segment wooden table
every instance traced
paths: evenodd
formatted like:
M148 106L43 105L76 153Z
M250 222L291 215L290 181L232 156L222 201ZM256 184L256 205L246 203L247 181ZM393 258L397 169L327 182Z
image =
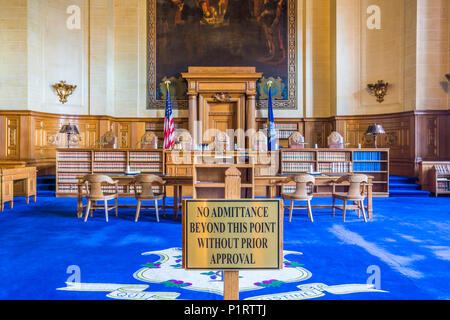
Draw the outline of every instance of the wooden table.
M181 208L183 196L183 186L193 186L193 176L174 176L160 175L166 182L166 186L174 187L174 202L172 207L173 209L174 218L178 218L178 212ZM317 197L331 197L337 186L347 186L349 183L343 183L339 185L333 185L332 183L338 180L343 175L329 176L315 176L315 189L314 196ZM255 182L255 186L266 186L267 190L267 198L272 199L278 195L277 189L287 182L288 176L258 176L254 178ZM373 215L373 198L372 185L373 177L369 176L369 183L366 190L367 198L367 209L370 219ZM109 175L114 180L118 180L120 185L128 186L133 182L134 176L119 175L117 176ZM83 206L82 201L83 194L80 191L83 185L79 184L77 216L82 217ZM119 197L134 197L135 193L120 193ZM317 205L313 208L332 208L332 205ZM122 208L130 208L136 206L128 205L118 205ZM330 191L319 190L323 187L329 187ZM165 203L162 207L165 213Z
M173 206L174 218L178 218L178 212L181 208L183 193L182 195L183 189L182 191L183 186L192 186L193 182L193 178L188 176L175 176L157 175L161 176L166 183L165 186L169 186L174 188L174 202ZM134 180L134 176L120 175L115 176L113 175L108 175L114 180L119 181L119 185L126 186L130 186ZM78 194L77 213L77 217L81 218L84 207L82 201L84 195L82 191L83 184L79 182L78 187ZM128 192L124 193L119 193L119 197L134 197L136 193L132 192ZM137 207L132 205L119 205L120 208L132 208ZM165 217L165 210L166 206L164 202L163 207L163 214ZM82 181L83 177L78 177L79 181ZM146 206L141 206L141 208L146 208Z
M14 196L25 196L27 205L29 202L29 197L32 196L34 197L34 202L36 202L36 167L22 167L18 168L0 168L0 211L4 211L4 202L10 202L10 208L13 208L13 200ZM14 183L22 180L22 190L14 192Z
M332 183L337 181L342 175L323 175L319 176L315 176L314 197L331 197L334 192L336 191L336 187L341 187L348 186L348 182L336 185ZM255 185L266 186L267 190L267 198L273 198L282 193L276 190L286 184L289 176L260 176L255 178ZM367 185L366 193L367 197L367 210L369 214L369 218L372 218L373 214L373 194L372 185L373 177L369 175L369 182ZM332 208L332 205L315 205L314 208ZM327 190L322 190L320 189L329 189Z

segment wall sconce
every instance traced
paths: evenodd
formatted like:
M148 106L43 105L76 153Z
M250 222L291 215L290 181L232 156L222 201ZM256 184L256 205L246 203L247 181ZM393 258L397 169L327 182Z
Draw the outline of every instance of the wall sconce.
M445 75L448 81L450 81L450 74L447 74Z
M59 97L61 103L64 104L67 102L67 97L70 96L77 87L76 85L70 85L65 83L67 82L63 81L60 81L60 82L54 85L53 86L53 87L56 91Z
M368 89L370 90L371 94L376 96L377 98L377 102L382 103L384 100L384 98L387 93L387 91L389 84L384 82L383 80L377 80L379 81L375 84L368 84Z
M71 125L69 122L69 125L63 125L60 131L60 133L67 134L67 148L70 148L70 141L71 135L78 134L79 134L79 131L76 125Z
M374 124L369 126L365 134L368 135L373 135L374 137L375 144L375 148L377 148L377 136L380 134L385 134L385 131L381 125Z

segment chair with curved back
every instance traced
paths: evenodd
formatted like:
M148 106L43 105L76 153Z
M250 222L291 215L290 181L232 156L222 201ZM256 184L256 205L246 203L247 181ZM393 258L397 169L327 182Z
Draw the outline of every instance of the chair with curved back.
M159 217L158 200L165 199L165 193L163 188L163 193L154 193L153 187L158 186L164 186L165 182L161 177L155 175L147 174L141 174L136 176L133 183L134 187L135 196L138 202L136 211L135 222L137 222L139 218L141 207L141 201L154 201L156 213L157 222L159 222ZM138 191L138 187L140 187L140 191Z
M213 143L214 147L214 151L223 152L232 150L231 141L230 142L230 137L227 133L223 132L218 132L216 135Z
M308 206L295 206L295 208L308 209L308 215L312 222L314 222L311 207L311 201L313 197L313 190L315 182L314 176L307 174L292 175L286 182L296 182L296 190L292 193L283 193L281 196L283 200L290 200L289 222L291 222L292 217L292 213L294 209L294 201L306 201Z
M85 186L86 197L88 201L84 222L86 222L90 213L92 218L92 211L99 208L104 208L106 221L108 222L108 213L110 209L115 209L116 216L118 216L118 181L113 181L110 177L106 175L90 174L83 177L83 183ZM113 186L113 192L105 192L104 187L106 184L106 187ZM114 206L108 207L108 200L115 200ZM103 201L104 205L103 206L95 204L98 201Z
M158 149L158 138L154 132L148 131L141 137L140 143L141 147L141 149L153 150Z
M107 132L101 137L100 145L101 143L102 148L108 148L115 149L117 148L118 140L118 139L113 130L111 130Z
M193 139L189 131L188 131L184 129L178 129L176 130L175 131L175 144L180 150L187 151L191 151L193 148Z
M299 132L293 132L288 139L288 142L289 148L294 149L301 149L305 148L305 140L303 135Z
M344 147L344 139L340 133L336 131L333 131L328 137L327 141L328 143L328 148L341 149L345 148Z
M357 210L359 218L361 210L362 211L365 223L367 220L364 204L364 201L366 197L365 190L368 183L368 176L360 174L351 174L343 176L337 180L334 184L339 184L345 182L349 182L349 188L347 193L333 192L333 218L335 215L335 209L343 210L343 220L345 223L346 213L346 209L352 209ZM344 200L343 206L336 205L336 199ZM348 205L347 202L352 201L355 203L352 205Z
M267 137L265 133L262 131L258 131L254 133L251 138L251 150L254 151L268 151L267 141Z

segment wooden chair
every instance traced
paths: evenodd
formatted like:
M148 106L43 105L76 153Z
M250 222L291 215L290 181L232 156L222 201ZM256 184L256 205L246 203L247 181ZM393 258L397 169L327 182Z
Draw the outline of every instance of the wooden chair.
M137 222L139 218L141 207L141 201L154 201L156 212L157 223L159 221L159 217L158 200L165 199L165 192L161 193L154 193L153 188L155 185L162 186L166 183L161 178L155 175L143 174L136 176L133 183L134 185L135 196L138 202L136 211L135 222ZM139 192L137 187L140 186L141 190Z
M305 142L304 136L299 132L295 132L291 134L288 140L288 142L289 148L294 149L302 149L304 148L306 143Z
M328 148L331 148L340 149L344 148L344 139L341 134L335 131L333 131L328 137L327 141L328 143Z
M266 134L262 131L259 131L252 135L251 144L251 149L254 151L268 151L267 142L267 138Z
M193 148L193 139L191 135L188 130L182 129L179 129L175 130L175 146L178 146L175 149L186 151L191 151Z
M140 143L141 147L141 149L153 150L158 149L158 138L154 132L148 131L141 137Z
M232 149L230 138L227 133L223 132L218 132L216 135L213 143L214 147L214 151L223 152L227 151L231 151Z
M365 211L364 202L366 196L365 193L365 189L368 183L368 178L366 175L356 174L352 174L350 175L346 175L340 178L333 183L335 185L339 184L343 182L349 182L349 188L347 193L343 193L333 192L333 218L335 215L335 210L336 208L343 211L343 220L345 223L346 211L348 209L352 209L357 210L359 218L361 210L362 211L365 223L367 219ZM343 206L336 205L336 199L344 200ZM348 205L347 202L352 201L355 203L352 205ZM332 190L335 190L334 186Z
M314 222L311 207L311 201L313 197L313 190L315 182L315 178L313 176L306 174L301 174L297 175L293 175L286 181L287 183L292 181L296 183L296 187L295 192L291 193L284 193L281 195L283 200L291 200L289 216L289 222L291 222L292 217L292 213L294 209L294 201L307 201L307 206L296 206L296 208L308 209L308 216L311 220L311 222Z
M102 148L108 148L115 149L117 148L118 140L117 136L115 134L112 130L110 130L103 135L101 139L100 144Z
M108 222L108 211L114 208L118 217L118 181L113 181L109 176L103 175L92 174L90 175L86 175L83 179L83 183L85 186L86 197L88 201L86 211L84 222L86 222L90 213L92 218L92 211L99 208L104 208L106 221ZM114 192L104 192L102 188L105 184L110 186L114 186ZM115 205L109 208L107 201L115 199ZM105 201L103 206L95 204L98 201Z

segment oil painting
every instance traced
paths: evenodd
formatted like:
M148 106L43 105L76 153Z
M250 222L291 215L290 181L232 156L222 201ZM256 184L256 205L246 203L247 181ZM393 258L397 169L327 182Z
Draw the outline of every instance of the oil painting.
M258 95L259 107L263 106L267 96L266 82L270 79L273 83L275 107L284 109L295 108L296 48L296 37L295 0L148 0L148 108L160 107L166 96L165 87L160 84L169 79L175 83L171 92L176 102L175 107L182 108L186 106L185 86L180 74L187 71L189 66L254 66L258 72L263 72L263 78L258 85Z

